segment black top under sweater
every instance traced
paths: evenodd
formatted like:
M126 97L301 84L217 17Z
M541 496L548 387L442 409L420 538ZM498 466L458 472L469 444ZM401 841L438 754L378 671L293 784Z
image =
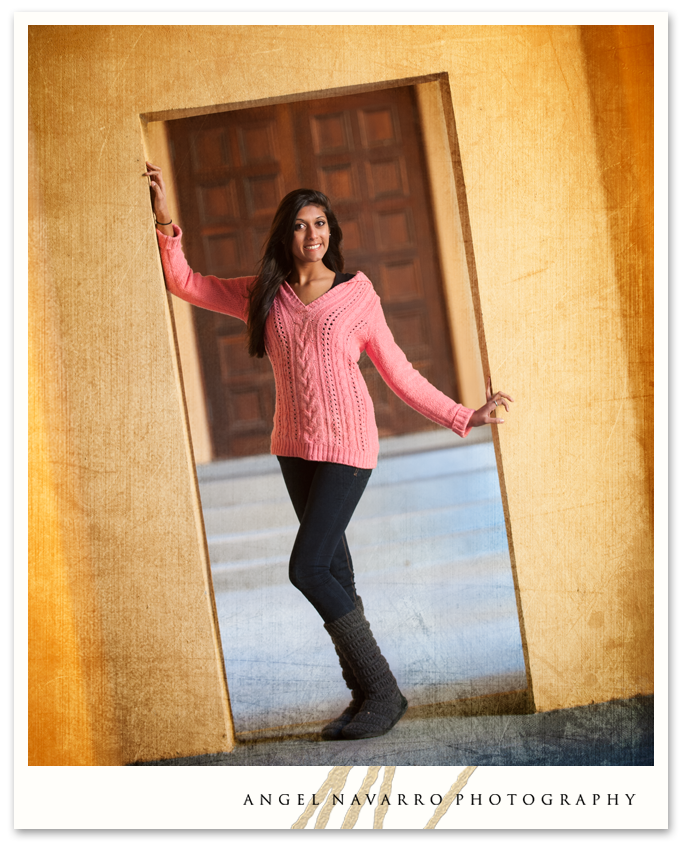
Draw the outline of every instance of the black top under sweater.
M336 286L353 278L355 274L345 273L339 273L337 272L333 283L330 289L332 289Z

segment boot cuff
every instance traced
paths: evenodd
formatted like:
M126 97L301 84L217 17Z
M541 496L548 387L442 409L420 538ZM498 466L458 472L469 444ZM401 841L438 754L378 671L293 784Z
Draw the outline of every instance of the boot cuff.
M362 608L355 608L354 610L344 615L338 619L330 623L325 623L324 627L330 635L337 640L350 634L356 629L361 628L364 624L364 617Z

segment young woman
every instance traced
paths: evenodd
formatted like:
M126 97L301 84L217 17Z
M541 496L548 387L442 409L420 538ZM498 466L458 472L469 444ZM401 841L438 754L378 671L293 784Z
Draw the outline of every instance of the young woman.
M472 427L503 422L490 414L513 398L486 387L487 403L477 411L465 408L437 390L412 367L392 337L373 286L364 273L343 274L342 233L326 195L302 188L286 195L276 211L257 276L226 279L192 273L180 248L181 233L169 213L161 169L147 162L164 273L168 290L197 306L235 316L247 322L249 355L270 358L276 383L276 408L271 442L300 524L289 564L289 578L317 610L333 642L352 701L342 714L323 729L324 739L376 737L389 731L406 711L407 702L373 636L357 592L345 530L377 462L378 440L373 405L357 363L365 350L391 389L415 410L464 437Z

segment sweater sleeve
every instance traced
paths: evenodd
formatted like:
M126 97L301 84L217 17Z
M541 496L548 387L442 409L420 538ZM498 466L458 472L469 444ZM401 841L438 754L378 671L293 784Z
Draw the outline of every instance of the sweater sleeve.
M193 272L189 266L182 250L181 243L182 230L174 224L174 236L167 236L157 230L157 234L166 284L169 291L182 299L200 307L213 311L227 314L246 321L248 308L247 295L249 287L255 278L247 277L225 279Z
M375 301L369 319L370 330L365 348L366 352L389 387L408 405L432 421L450 429L459 436L464 437L470 432L469 420L474 411L455 402L433 386L413 367L395 341L384 316L379 297L375 293Z

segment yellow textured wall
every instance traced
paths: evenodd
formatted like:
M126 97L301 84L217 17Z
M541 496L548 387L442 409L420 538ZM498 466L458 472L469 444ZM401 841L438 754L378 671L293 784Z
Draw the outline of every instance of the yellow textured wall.
M650 233L652 30L566 27L321 27L319 40L311 27L29 27L30 112L37 200L32 241L32 332L36 345L37 382L52 465L71 485L55 508L62 530L36 513L30 519L35 571L72 590L74 615L52 621L54 636L72 659L75 705L67 713L76 731L55 746L35 727L32 751L74 749L71 762L129 761L230 748L232 737L207 562L170 319L149 208L141 114L162 118L184 111L447 72L468 204L461 215L476 309L482 320L482 356L496 387L509 389L518 399L497 442L536 704L539 711L652 691L650 339L651 268ZM112 711L87 719L89 666L101 669ZM39 454L31 482L33 504L40 504L52 487ZM38 652L29 671L33 682L47 681L49 665ZM30 601L39 623L50 602L40 592ZM52 299L41 301L40 284L50 280ZM114 744L105 756L98 748L104 740ZM60 374L52 367L59 352Z

